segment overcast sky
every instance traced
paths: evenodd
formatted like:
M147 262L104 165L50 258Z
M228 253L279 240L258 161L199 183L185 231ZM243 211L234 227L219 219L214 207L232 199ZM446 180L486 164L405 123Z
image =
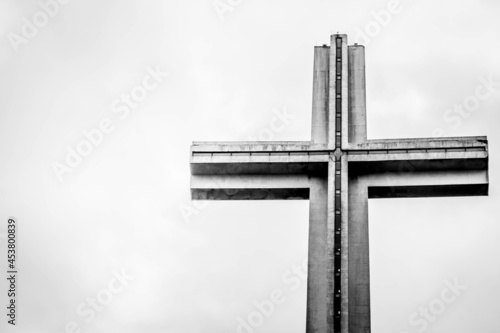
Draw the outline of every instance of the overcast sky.
M189 192L189 148L192 141L244 141L254 137L276 140L310 140L313 46L327 44L331 33L348 33L350 43L366 44L369 139L445 136L488 135L490 146L490 197L465 198L370 200L370 231L373 333L500 332L500 254L497 181L500 107L500 22L500 2L492 0L399 1L263 0L147 0L68 0L43 6L33 0L0 0L0 201L0 267L5 273L7 217L14 216L19 224L18 326L14 329L6 323L5 308L0 315L2 332L51 333L69 332L230 333L257 311L256 302L268 301L277 289L282 295L272 314L251 330L258 332L305 333L306 280L298 267L307 256L308 201L225 202L191 203ZM451 282L461 286L450 303L424 325L418 309L437 305ZM293 114L280 131L268 131L277 112ZM7 280L0 279L0 304L7 303ZM470 103L460 113L453 106ZM79 149L87 155L79 158L73 155ZM132 92L138 99L126 101ZM411 324L412 315L420 324ZM482 98L474 98L479 88Z

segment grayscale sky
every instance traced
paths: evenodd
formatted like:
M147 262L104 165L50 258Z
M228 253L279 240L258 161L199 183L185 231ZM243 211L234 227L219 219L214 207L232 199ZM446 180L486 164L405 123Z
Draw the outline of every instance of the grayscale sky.
M19 223L19 266L17 328L7 324L6 309L2 306L0 332L45 333L77 332L268 333L305 333L306 279L301 266L307 255L308 202L190 202L189 148L192 141L245 141L249 139L310 140L313 46L327 44L331 33L348 33L350 43L366 44L369 139L488 135L490 146L490 197L461 198L370 200L372 333L500 332L500 222L498 216L498 191L500 96L500 2L491 0L395 1L381 0L332 1L328 0L186 0L102 0L42 1L28 0L0 0L0 269L5 272L7 218L13 216ZM270 131L271 121L284 112L291 114L278 130ZM0 278L0 304L7 303L7 280ZM280 302L262 311L257 304L269 304L273 294L280 294ZM434 307L433 319L423 319L419 309ZM134 91L136 102L124 99ZM454 294L448 285L459 284Z

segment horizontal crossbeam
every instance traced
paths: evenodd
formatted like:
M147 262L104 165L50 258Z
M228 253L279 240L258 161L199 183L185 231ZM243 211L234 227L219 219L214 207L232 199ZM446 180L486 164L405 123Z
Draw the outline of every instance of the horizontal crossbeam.
M326 164L334 159L334 151L326 149L325 145L311 144L307 142L277 143L258 143L253 144L247 143L221 143L220 145L213 143L193 145L191 152L191 169L192 175L259 175L299 174L314 175L327 174ZM351 171L362 173L424 171L422 170L451 170L486 169L488 162L487 140L483 137L472 137L468 138L403 140L385 140L371 141L356 145L355 149L345 150L341 153L347 156Z

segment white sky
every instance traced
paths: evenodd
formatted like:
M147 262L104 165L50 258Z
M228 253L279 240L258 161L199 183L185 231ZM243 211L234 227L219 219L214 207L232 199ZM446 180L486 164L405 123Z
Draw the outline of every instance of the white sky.
M313 46L328 43L331 32L348 33L351 44L357 41L357 30L375 21L371 12L388 8L389 1L360 0L352 1L243 0L221 19L210 0L173 1L73 0L61 8L37 34L15 52L7 37L9 33L21 34L24 16L30 19L41 9L37 0L0 0L0 153L3 158L0 175L0 235L6 231L7 218L14 215L19 221L19 271L18 326L15 330L6 324L5 309L1 314L0 332L64 332L66 325L74 320L82 332L141 332L206 333L237 332L237 317L247 318L256 309L254 302L269 299L272 291L280 288L286 299L254 332L305 332L306 281L298 279L297 290L283 280L307 255L308 202L212 202L197 208L189 200L189 148L191 141L216 140L236 141L259 135L268 126L276 110L286 110L296 116L282 131L273 133L274 140L310 140ZM490 197L370 201L370 214L373 333L413 333L419 330L407 320L420 307L427 307L446 287L445 280L457 280L468 288L425 328L425 332L491 333L500 331L499 307L500 289L500 224L496 215L499 130L500 85L466 117L448 113L455 121L443 120L446 111L475 93L482 77L500 81L499 2L491 0L401 1L399 13L367 44L368 138L429 137L439 127L448 136L488 135L490 144ZM115 127L88 156L59 182L51 166L55 161L64 163L68 146L74 148L85 139L81 131L94 129L107 117ZM142 83L149 65L171 74L124 119L112 111L113 102ZM104 294L115 273L123 270L135 278L93 317L77 315L76 310L89 299ZM5 240L0 237L0 267L6 271ZM6 280L0 281L0 304L6 303ZM180 209L197 209L190 219L183 218Z

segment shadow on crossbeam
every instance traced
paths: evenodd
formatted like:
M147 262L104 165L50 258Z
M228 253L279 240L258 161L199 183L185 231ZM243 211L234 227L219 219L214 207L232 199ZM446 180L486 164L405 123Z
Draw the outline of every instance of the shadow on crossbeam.
M389 198L412 198L435 197L452 197L475 196L488 196L489 186L488 184L468 184L466 185L451 185L429 186L399 186L395 187L387 186L376 186L368 188L368 196L370 199Z
M191 192L193 200L309 200L309 188L297 188L293 189L287 188L251 189L240 188L242 189L192 189Z

